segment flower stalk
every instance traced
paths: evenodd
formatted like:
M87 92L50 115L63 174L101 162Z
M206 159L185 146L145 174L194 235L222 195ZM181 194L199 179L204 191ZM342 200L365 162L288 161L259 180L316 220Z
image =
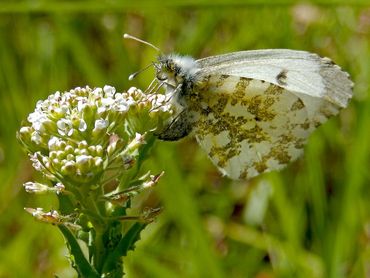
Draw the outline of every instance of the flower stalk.
M70 253L69 259L80 277L123 277L123 258L134 246L145 226L154 220L160 211L159 207L143 208L141 214L130 215L128 212L135 197L145 190L149 190L159 182L164 172L154 175L141 173L141 167L154 143L155 139L154 132L175 113L165 96L157 93L145 94L137 88L130 88L127 92L119 93L112 87L106 86L102 88L76 88L64 93L56 92L46 99L37 103L35 111L28 116L28 122L20 128L17 137L29 156L34 168L43 174L45 180L41 182L28 182L23 185L27 193L40 194L57 194L60 208L47 212L40 208L28 208L24 209L40 221L58 226L66 240ZM88 250L88 255L86 258L77 240L84 242Z

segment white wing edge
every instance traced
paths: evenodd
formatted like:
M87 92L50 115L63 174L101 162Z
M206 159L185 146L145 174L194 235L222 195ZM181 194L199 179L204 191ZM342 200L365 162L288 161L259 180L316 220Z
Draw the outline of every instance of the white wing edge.
M348 73L344 71L337 65L328 58L322 58L316 54L304 51L291 50L287 49L267 49L263 50L256 50L236 52L222 55L208 57L196 61L200 69L200 74L224 74L256 79L266 81L284 88L290 91L315 97L323 98L341 108L346 107L352 95L353 84Z

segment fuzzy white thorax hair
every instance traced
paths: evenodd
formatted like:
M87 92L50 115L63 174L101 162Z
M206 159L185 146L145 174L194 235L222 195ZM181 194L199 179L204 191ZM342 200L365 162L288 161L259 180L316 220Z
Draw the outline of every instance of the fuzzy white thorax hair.
M180 73L184 75L189 78L194 78L195 75L199 69L199 67L195 60L192 57L188 56L183 56L175 54L171 54L169 58L173 60L174 64L178 66L180 69Z

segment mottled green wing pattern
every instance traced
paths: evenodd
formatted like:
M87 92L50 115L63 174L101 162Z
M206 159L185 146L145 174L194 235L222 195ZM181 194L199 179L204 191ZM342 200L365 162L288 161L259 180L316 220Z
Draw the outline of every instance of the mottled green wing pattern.
M220 170L223 174L235 179L247 179L268 171L281 169L300 156L309 134L329 117L338 113L338 107L321 98L313 97L289 91L275 84L259 80L236 76L212 74L203 77L195 84L194 93L187 100L188 108L195 116L194 128L196 139L212 161Z

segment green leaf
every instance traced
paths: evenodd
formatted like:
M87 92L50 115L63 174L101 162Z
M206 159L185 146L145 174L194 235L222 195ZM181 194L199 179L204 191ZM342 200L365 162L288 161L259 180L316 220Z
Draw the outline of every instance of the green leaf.
M58 194L59 205L59 209L61 213L65 215L73 213L75 210L75 206L72 201L70 196L69 196L62 194Z
M140 239L140 232L145 228L147 224L146 223L142 223L136 222L128 231L122 238L117 246L114 250L114 251L109 254L104 264L103 271L103 273L110 272L116 268L118 263L120 262L121 257L122 257L126 256L128 251L130 250L134 250L136 241Z
M97 272L89 263L83 254L83 253L76 239L69 229L65 226L63 225L59 225L58 227L64 236L66 240L68 243L70 252L74 259L74 263L75 263L74 267L79 274L83 277L87 277L96 278L100 277L100 276Z
M153 134L149 133L145 138L146 142L146 144L142 146L140 150L139 157L137 160L137 168L139 172L139 170L144 160L146 160L149 156L153 146L156 140L156 138Z
M147 143L140 147L139 151L139 155L137 159L135 167L129 169L123 177L120 182L120 185L118 190L123 190L127 188L131 183L138 175L140 171L141 167L143 163L149 156L149 154L156 140L156 139L153 134L148 134L145 138L146 142Z

